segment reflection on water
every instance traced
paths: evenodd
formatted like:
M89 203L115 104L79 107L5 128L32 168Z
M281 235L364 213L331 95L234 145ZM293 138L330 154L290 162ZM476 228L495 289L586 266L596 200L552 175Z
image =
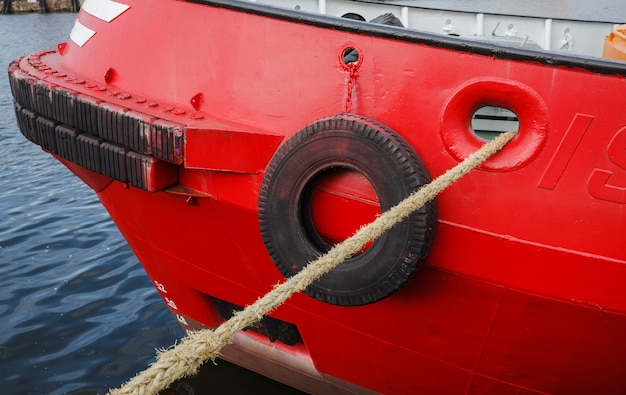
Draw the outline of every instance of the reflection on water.
M17 128L8 81L5 74L0 80L0 366L3 394L102 394L112 387L117 387L153 362L156 348L167 347L183 334L148 279L145 273L92 191L58 162L22 137ZM14 58L44 49L49 49L66 40L76 14L33 14L29 15L0 15L0 64L6 68ZM179 381L166 394L294 393L296 391L224 362L216 366L208 362L198 377Z

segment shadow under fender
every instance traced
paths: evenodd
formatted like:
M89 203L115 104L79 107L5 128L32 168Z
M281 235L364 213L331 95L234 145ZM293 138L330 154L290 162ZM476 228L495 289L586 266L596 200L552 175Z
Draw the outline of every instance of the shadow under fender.
M317 180L326 172L338 169L360 172L371 184L377 195L381 211L387 210L431 180L426 168L417 154L402 137L384 125L364 117L351 114L339 114L314 122L298 132L281 146L270 161L263 179L259 195L259 220L261 232L266 248L279 270L287 277L294 275L305 265L327 251L330 247L316 231L311 214L311 199ZM357 306L376 302L390 295L408 281L417 268L423 264L433 244L437 222L437 205L432 201L377 239L369 248L347 260L304 290L310 296L327 303L344 306Z

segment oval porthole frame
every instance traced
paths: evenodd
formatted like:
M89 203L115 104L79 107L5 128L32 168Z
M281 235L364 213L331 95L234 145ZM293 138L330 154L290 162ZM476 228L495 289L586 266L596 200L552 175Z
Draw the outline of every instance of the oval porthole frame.
M502 79L486 79L482 78L468 82L451 95L443 109L441 117L440 133L444 145L449 154L460 162L477 150L487 141L475 134L471 126L471 118L476 110L485 106L495 106L509 109L517 115L519 120L518 134L507 146L505 150L496 154L480 165L479 169L497 171L510 171L518 169L528 164L539 152L543 146L549 126L549 118L546 104L538 93L529 87L518 82Z

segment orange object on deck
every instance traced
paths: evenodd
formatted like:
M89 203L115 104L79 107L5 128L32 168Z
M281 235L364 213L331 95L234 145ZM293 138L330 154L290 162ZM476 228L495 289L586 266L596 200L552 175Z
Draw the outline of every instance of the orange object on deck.
M626 23L612 30L605 38L605 42L602 57L607 58L621 60L626 60Z

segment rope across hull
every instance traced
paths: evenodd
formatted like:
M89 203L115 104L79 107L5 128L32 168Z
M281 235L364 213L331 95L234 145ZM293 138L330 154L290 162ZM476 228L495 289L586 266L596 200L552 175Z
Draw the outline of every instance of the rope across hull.
M626 121L615 97L626 90L626 65L615 62L515 49L384 25L283 11L247 3L166 1L160 3L128 1L111 9L111 20L81 10L76 21L94 35L77 26L66 44L16 60L9 69L18 122L24 136L52 154L94 189L179 323L187 330L218 327L226 318L220 306L247 306L285 278L270 256L259 225L259 195L267 167L275 155L300 129L345 111L371 119L397 134L419 157L433 179L455 165L485 142L470 126L473 112L487 105L511 110L519 120L518 135L506 148L437 197L437 221L432 248L412 275L392 294L358 306L336 305L299 292L270 315L290 336L265 328L242 332L224 353L227 358L309 392L380 393L588 393L621 394L626 388L621 368L626 362L626 298L622 291L626 278L626 215ZM296 213L305 217L313 247L345 239L381 208L376 180L343 160L340 172L321 175L307 209Z

